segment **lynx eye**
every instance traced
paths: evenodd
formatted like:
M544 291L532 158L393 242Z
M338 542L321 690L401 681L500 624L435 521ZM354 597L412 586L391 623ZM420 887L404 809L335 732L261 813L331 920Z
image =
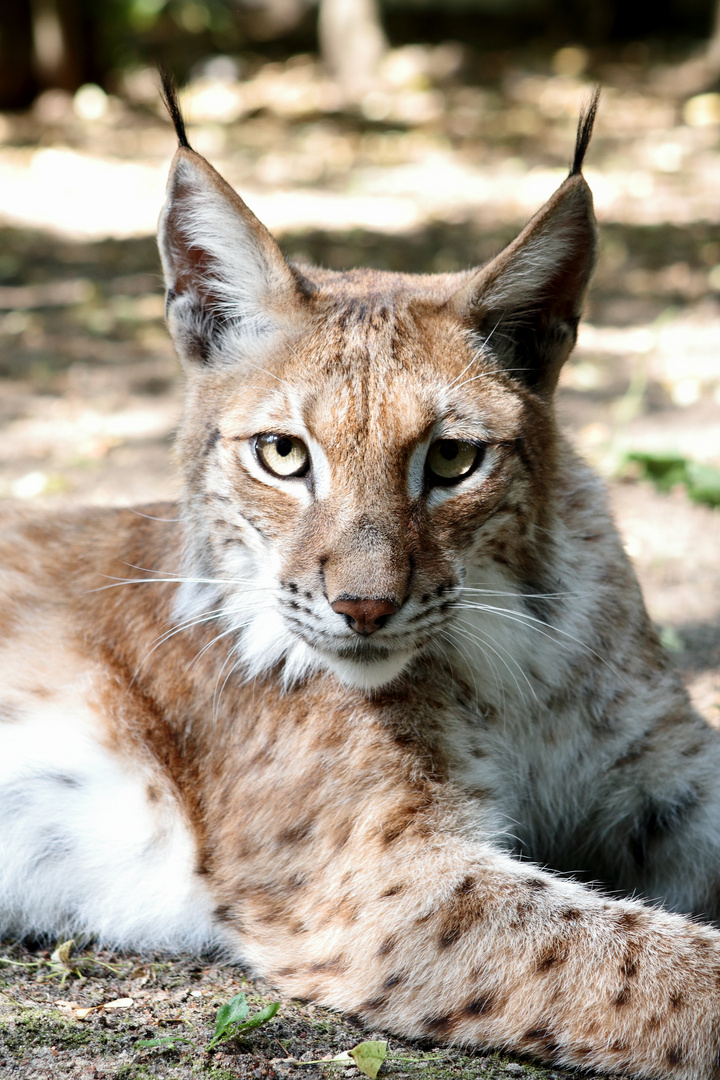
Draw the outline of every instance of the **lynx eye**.
M300 477L305 475L309 469L310 459L309 451L303 442L298 438L290 435L262 434L256 438L256 452L261 464L272 474L281 478Z
M426 462L429 478L433 483L447 485L458 482L470 474L484 455L484 446L468 442L451 439L440 439L433 443L429 450Z

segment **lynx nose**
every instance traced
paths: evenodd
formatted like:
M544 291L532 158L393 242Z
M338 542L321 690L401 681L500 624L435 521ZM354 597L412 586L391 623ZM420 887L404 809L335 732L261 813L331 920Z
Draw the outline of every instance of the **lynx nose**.
M336 613L344 615L349 626L357 633L363 635L369 635L384 626L388 619L398 611L397 605L391 601L365 598L338 599L330 605Z

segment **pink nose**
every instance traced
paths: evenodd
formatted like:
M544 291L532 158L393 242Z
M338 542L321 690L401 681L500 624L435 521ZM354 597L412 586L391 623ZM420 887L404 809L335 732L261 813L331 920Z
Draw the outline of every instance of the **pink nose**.
M331 604L332 610L345 616L348 624L356 633L363 635L369 635L384 626L388 619L398 611L398 606L391 601L371 599L339 599Z

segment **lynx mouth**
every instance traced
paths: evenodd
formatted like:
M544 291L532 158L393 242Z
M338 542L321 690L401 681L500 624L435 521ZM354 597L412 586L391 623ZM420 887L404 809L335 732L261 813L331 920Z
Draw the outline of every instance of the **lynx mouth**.
M341 659L362 663L371 664L387 660L393 655L393 650L386 645L376 644L369 642L359 641L355 644L346 646L340 646L332 651L334 655Z
M314 648L326 669L330 671L344 684L363 690L372 690L381 688L394 680L403 672L414 654L413 650L393 650L385 646L361 642L352 647L339 647L331 651L326 648Z

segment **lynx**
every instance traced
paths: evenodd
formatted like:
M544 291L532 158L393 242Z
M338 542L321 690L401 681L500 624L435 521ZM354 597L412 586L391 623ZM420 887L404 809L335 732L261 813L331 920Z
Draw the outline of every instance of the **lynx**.
M164 88L179 138L159 227L168 325L187 378L187 398L178 443L185 490L180 505L66 512L46 516L7 510L2 545L0 760L0 922L4 935L87 933L121 948L226 949L286 993L342 1009L401 1035L517 1051L549 1062L648 1077L720 1078L720 851L720 736L696 715L651 626L598 481L555 428L553 392L573 342L597 247L592 197L581 171L598 100L582 116L570 175L514 242L483 268L428 277L361 270L340 273L291 264L241 199L189 144L173 87Z

